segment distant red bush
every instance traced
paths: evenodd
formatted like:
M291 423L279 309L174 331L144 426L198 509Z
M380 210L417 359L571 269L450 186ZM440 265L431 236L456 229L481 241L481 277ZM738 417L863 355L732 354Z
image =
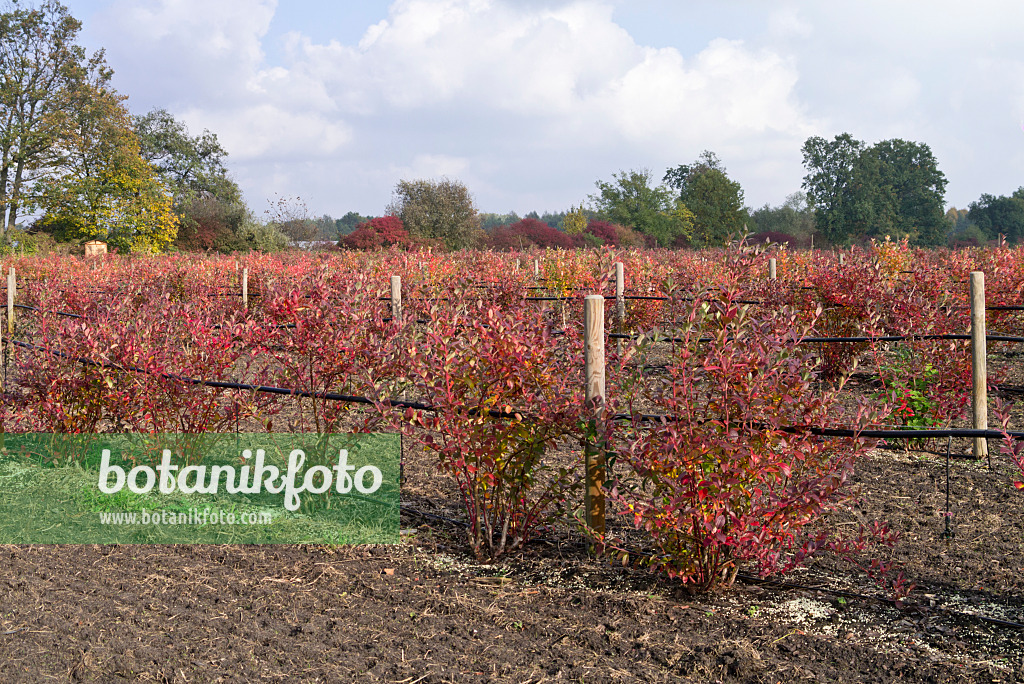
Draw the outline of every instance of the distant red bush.
M341 239L338 244L344 249L373 250L391 246L408 247L412 246L413 240L398 216L383 216L358 224L353 232Z
M617 247L640 247L644 245L644 237L629 228L603 220L591 220L583 232L598 239L605 245Z
M539 220L531 218L527 218L507 226L499 226L493 229L488 238L487 242L492 249L503 250L527 249L532 247L569 249L573 247L573 240L564 233Z

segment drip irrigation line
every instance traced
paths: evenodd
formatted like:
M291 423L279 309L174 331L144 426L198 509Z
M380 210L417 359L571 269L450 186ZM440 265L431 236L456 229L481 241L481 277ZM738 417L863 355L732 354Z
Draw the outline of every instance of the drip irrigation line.
M366 397L328 392L313 392L302 390L224 381L215 381L188 377L177 374L151 371L145 368L100 362L68 354L17 340L9 340L13 344L23 348L35 350L88 366L142 374L178 381L187 384L222 389L232 389L269 394L371 405L379 403L395 408L407 408L436 413L441 410L426 403L397 399L390 399L378 402ZM472 407L466 412L472 416L484 413L493 418L529 417L529 413L512 410L506 411L491 409L484 411Z
M15 304L14 307L43 314L85 319L87 317L83 315L68 312L54 311L45 311L33 306L19 304Z
M144 374L182 382L188 384L223 389L232 389L271 394L371 405L382 403L395 408L408 408L435 413L441 410L426 403L395 399L378 402L366 397L326 392L311 392L304 390L222 381L214 381L189 377L170 373L154 372L143 368L99 362L16 340L9 341L16 346L41 352L90 366ZM949 437L977 437L1001 439L1005 436L1024 439L1024 432L963 428L959 429L871 430L855 430L847 428L822 428L810 426L778 426L774 429L793 434L809 434L828 437L858 437L870 439L919 439ZM613 414L610 419L618 421L663 422L679 420L673 416L653 414ZM512 410L505 411L489 409L484 412L492 418L530 417L529 412ZM467 413L474 416L482 412L471 407Z
M973 336L965 334L926 334L924 335L898 335L847 337L805 337L796 341L799 343L866 343L917 340L971 340ZM675 337L655 337L644 335L620 333L610 333L606 336L612 339L623 339L634 340L646 337L655 341L686 343L687 339ZM1024 343L1024 337L997 335L986 335L986 341ZM717 338L702 338L695 340L700 343L714 342Z

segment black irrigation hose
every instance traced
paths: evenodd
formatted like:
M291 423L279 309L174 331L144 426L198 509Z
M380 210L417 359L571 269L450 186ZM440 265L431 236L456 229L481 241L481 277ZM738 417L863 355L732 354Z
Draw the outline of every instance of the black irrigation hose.
M20 304L15 304L14 307L32 311L44 314L76 318L86 318L84 315L58 311L45 311L33 306Z
M38 350L55 356L91 366L152 375L189 384L224 389L233 389L280 395L373 405L378 403L366 397L325 392L319 393L300 390L222 381L213 381L188 377L169 373L155 373L143 368L103 363L44 348L34 344L11 340L14 345L28 349ZM808 426L778 426L779 430L793 434L808 433L819 436L838 437L861 437L871 439L916 439L946 437L980 437L1000 439L1007 435L1016 438L1024 438L1024 432L974 429L863 430L855 430L843 428L820 428ZM435 412L440 409L424 403L396 399L383 402L393 407ZM635 417L642 422L657 422L671 420L671 415L640 414ZM507 418L517 414L527 416L525 411L502 411L491 409L486 412L489 417ZM614 414L611 419L619 421L635 419L631 414ZM471 415L476 413L476 409L469 409Z
M807 337L799 339L798 343L865 343L914 340L970 340L973 336L965 334L933 334L929 335L901 335L879 336L845 337ZM986 341L1024 343L1024 337L997 335L986 335ZM626 339L633 340L640 339L640 334L610 333L606 336L612 339ZM670 337L662 337L655 340L665 342L687 342L684 338ZM716 338L699 338L696 342L703 343L713 342ZM650 339L656 338L646 336Z
M170 373L157 373L143 368L99 362L81 357L76 357L60 352L17 340L10 340L12 344L23 348L35 350L90 366L144 374L182 382L188 384L223 389L232 389L278 395L282 395L370 405L376 405L375 401L366 397L327 392L312 392L301 390L223 381L214 381L189 377ZM408 408L429 412L439 412L437 408L421 402L394 399L381 402L396 408ZM487 415L494 418L508 418L515 415L528 416L527 412L505 411L489 409ZM477 409L469 408L468 415L476 415L481 412Z

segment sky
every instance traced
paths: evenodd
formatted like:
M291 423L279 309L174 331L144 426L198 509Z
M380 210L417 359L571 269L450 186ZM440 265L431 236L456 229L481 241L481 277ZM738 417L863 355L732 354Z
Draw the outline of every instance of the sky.
M948 181L945 204L963 208L983 194L1007 195L1024 184L1024 3L1019 0L862 0L842 2L815 0L226 0L63 0L82 25L81 43L91 50L102 48L133 114L165 108L197 134L208 128L228 151L227 166L257 215L279 198L299 198L311 215L383 214L398 180L456 178L469 188L480 212L563 211L596 193L595 182L632 169L649 169L657 180L670 168L695 161L703 150L712 150L743 189L747 206L778 205L799 188L805 172L800 148L809 136L831 137L846 132L869 144L894 137L929 145Z

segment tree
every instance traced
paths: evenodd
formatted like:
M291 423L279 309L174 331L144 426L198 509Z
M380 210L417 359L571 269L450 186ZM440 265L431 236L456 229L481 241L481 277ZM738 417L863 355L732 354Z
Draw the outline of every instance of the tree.
M387 213L399 217L407 230L414 236L442 242L448 250L456 250L472 246L480 236L479 217L468 189L461 182L445 178L439 181L429 180L401 180L395 187L392 203L388 206Z
M353 211L349 211L341 218L335 220L336 230L339 237L349 234L354 231L359 224L364 223L374 218L370 216L363 216L358 213Z
M673 197L673 190L663 185L652 187L652 173L648 168L613 174L614 182L596 181L599 194L590 196L591 201L602 216L614 223L633 228L638 232L649 236L661 246L673 246L689 238L692 224L687 221L692 216L685 207L680 207Z
M71 135L77 96L91 76L95 83L106 85L112 73L105 65L102 51L87 59L84 48L74 43L82 25L57 0L46 0L36 9L23 9L15 1L7 2L0 16L0 216L6 215L6 227L15 227L20 212L35 209L35 182L46 177L59 161L58 155L69 147L66 139Z
M943 173L937 169L937 163L928 145L897 139L881 141L863 153L877 159L879 193L877 197L883 203L878 212L886 220L879 228L895 238L908 237L918 245L936 245L945 241L948 229L943 212L943 198L947 181Z
M819 137L810 137L802 148L804 165L808 172L803 181L810 205L814 206L816 227L832 243L847 244L852 240L889 235L897 238L908 237L914 244L937 244L944 239L947 226L941 214L946 181L927 145L896 139L883 141L871 147L844 132L831 142Z
M75 116L68 122L62 144L56 153L61 163L53 165L48 176L38 179L35 204L45 212L36 226L62 240L102 239L122 251L153 253L163 251L176 239L178 221L172 210L172 196L140 154L139 142L132 129L128 113L122 104L123 97L106 87L106 79L99 74L94 82L82 86L74 93Z
M679 166L666 172L663 180L680 193L678 199L693 215L692 239L700 246L725 245L730 235L739 234L749 219L743 203L743 192L739 183L729 179L720 161L713 152L705 150L693 164Z
M807 204L805 195L801 192L789 194L783 204L777 207L771 207L768 203L750 214L749 230L756 234L782 234L793 237L798 244L808 244L815 228L814 213Z
M208 195L228 203L241 202L241 193L236 183L228 177L223 161L228 154L219 143L216 135L205 129L201 135L192 137L183 123L178 121L165 109L155 109L147 114L133 117L133 124L140 141L142 157L154 166L158 175L173 192L176 204L187 202L193 195Z
M994 196L990 194L983 194L978 201L970 203L967 218L980 229L987 239L996 239L1000 234L1004 235L1009 242L1017 243L1024 239L1024 185L1010 196Z
M570 211L566 215L562 222L562 230L569 236L582 234L587 225L588 221L581 203L580 207L570 207Z

